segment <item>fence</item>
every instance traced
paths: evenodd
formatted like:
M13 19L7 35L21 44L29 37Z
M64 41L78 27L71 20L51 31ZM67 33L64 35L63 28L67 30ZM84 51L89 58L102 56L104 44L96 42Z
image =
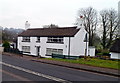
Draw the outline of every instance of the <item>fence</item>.
M80 57L81 56L76 56L66 55L54 54L52 54L52 58L56 58L69 59L79 59Z
M22 54L22 52L17 49L9 48L4 48L4 52L16 53L17 54Z

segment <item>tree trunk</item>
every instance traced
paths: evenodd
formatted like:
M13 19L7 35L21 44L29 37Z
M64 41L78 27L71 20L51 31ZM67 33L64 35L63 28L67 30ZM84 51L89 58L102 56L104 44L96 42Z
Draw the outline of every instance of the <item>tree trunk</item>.
M103 49L107 48L106 47L106 28L104 18L103 20Z

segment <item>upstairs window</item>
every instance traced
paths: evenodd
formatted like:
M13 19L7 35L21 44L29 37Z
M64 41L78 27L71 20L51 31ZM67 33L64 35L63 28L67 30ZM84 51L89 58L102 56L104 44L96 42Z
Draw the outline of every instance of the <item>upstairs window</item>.
M35 42L40 42L40 37L37 37L37 41Z
M63 43L63 37L48 37L48 41L46 42L51 43Z
M26 42L30 42L30 37L23 37L23 40L21 41Z

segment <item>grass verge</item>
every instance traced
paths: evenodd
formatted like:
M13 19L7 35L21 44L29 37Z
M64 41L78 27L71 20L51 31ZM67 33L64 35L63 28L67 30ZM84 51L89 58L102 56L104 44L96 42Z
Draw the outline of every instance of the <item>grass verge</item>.
M120 63L119 65L120 61L114 60L104 60L100 59L92 58L88 60L83 59L83 58L75 60L66 59L52 58L42 58L45 59L50 60L61 61L66 62L79 64L83 64L93 66L102 67L115 69L119 69L120 71L120 65L119 67Z

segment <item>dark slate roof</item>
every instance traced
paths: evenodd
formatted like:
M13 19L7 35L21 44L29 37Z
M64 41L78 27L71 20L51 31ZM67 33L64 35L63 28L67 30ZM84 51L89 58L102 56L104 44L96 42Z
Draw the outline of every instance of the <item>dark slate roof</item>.
M120 39L116 39L111 48L110 47L110 52L113 52L120 53Z
M59 37L57 36L62 37L60 36L65 37L71 37L75 35L79 30L79 28L78 30L76 26L74 27L66 27L52 28L38 28L28 29L17 36L29 36L36 37L34 36L47 37L52 37L50 36L56 37L54 36Z

